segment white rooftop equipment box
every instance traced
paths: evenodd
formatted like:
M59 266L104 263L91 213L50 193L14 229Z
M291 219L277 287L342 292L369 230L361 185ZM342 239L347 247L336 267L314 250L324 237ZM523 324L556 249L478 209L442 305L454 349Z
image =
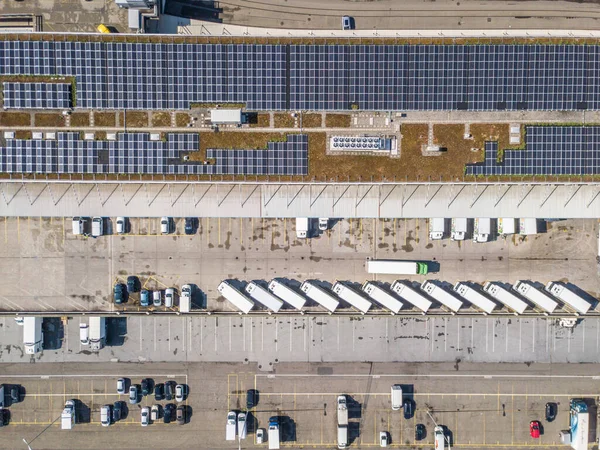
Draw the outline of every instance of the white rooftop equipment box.
M238 124L242 123L242 114L241 109L214 109L210 111L210 119L213 124Z

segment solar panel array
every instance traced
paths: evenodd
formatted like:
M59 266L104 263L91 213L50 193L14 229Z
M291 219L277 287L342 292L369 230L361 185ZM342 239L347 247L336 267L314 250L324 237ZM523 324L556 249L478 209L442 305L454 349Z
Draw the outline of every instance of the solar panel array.
M2 41L0 45L0 75L56 75L77 77L77 107L100 109L188 109L192 103L246 103L248 110L348 110L354 106L366 110L600 110L600 47L593 45L275 45L249 44L171 44L149 43Z
M150 133L118 133L116 141L81 140L79 133L69 132L58 132L56 140L6 139L6 147L0 147L0 172L15 173L57 173L172 174L225 175L234 174L289 175L307 173L308 144L307 135L290 135L286 142L270 142L267 150L242 151L238 150L211 150L209 158L217 159L214 165L195 161L183 162L183 155L199 150L199 134L169 133L166 141L150 141Z
M71 107L71 84L67 83L57 83L3 82L3 87L4 109L67 109Z
M530 126L526 128L525 148L521 150L504 150L502 163L497 163L498 142L485 142L485 162L475 164L466 164L466 175L595 175L600 174L600 126Z
M215 169L216 173L261 175L308 175L308 135L287 135L287 141L281 142L269 142L267 150L241 150L207 149L207 157L216 159Z

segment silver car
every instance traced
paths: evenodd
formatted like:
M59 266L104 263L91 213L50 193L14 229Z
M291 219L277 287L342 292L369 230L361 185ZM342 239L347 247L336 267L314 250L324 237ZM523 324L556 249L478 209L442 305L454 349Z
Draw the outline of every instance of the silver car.
M141 426L143 426L144 427L149 425L150 419L150 408L148 407L143 407L141 410Z
M174 303L174 296L175 292L173 288L167 288L165 291L165 307L169 308L173 307Z
M117 381L117 393L120 394L125 394L126 385L125 380L124 378L119 378Z
M137 404L139 401L139 397L140 389L139 385L135 384L130 386L129 393L129 403L132 404Z

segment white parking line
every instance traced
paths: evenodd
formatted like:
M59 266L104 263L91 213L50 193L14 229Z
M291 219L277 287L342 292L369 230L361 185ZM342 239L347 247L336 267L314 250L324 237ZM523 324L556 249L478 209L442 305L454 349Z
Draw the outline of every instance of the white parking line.
M232 319L233 318L229 317L229 349L230 353L232 349Z
M141 353L142 349L142 343L143 335L142 337L143 330L142 321L142 317L139 317L139 332L140 330L139 343L140 347L139 348Z
M153 340L154 350L156 353L157 347L157 336L156 321L156 317L154 317L153 324Z
M308 328L310 325L310 321L308 321L308 325L306 325L307 319L303 317L302 319L303 323L303 337L304 343L303 347L305 354L307 350L307 338Z
M582 323L582 352L585 352L585 328L586 320L583 320Z
M340 346L340 317L337 317L337 349L339 352Z
M293 330L292 325L292 318L290 318L289 321L289 330L290 348L290 354L292 351L292 344L293 340L292 331Z
M522 320L519 320L519 353L523 352L522 351Z

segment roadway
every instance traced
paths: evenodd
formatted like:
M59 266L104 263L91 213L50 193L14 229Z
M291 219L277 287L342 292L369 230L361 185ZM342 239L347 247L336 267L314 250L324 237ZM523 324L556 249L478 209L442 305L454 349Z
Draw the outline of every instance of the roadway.
M560 449L557 431L568 428L568 403L570 398L582 397L591 405L590 443L596 438L595 406L598 366L519 364L521 365L390 364L341 363L337 364L281 364L275 374L263 375L252 363L202 364L183 363L126 365L114 363L102 364L85 363L57 364L36 363L29 365L0 364L0 382L23 385L23 402L10 406L13 422L2 431L2 448L25 448L24 439L35 449L79 448L84 449L117 448L198 448L200 439L202 448L254 448L255 428L264 428L269 417L275 415L286 418L282 435L284 448L333 448L336 443L336 396L346 394L349 400L351 448L375 448L380 430L389 432L395 448L432 448L434 422L445 427L455 446L466 450L495 449ZM99 406L127 398L115 393L115 378L125 376L138 383L144 377L151 377L157 382L173 379L188 384L190 393L186 401L191 417L187 425L165 424L160 420L146 428L139 426L139 405L130 406L125 420L106 428L99 425ZM228 410L245 410L246 389L259 390L258 405L250 412L248 437L239 442L225 442L225 418ZM58 418L64 399L80 399L81 422L69 431L60 430ZM390 411L390 388L391 384L403 384L405 398L413 400L416 407L413 417L404 418L402 411ZM547 422L544 417L545 402L557 402L559 414L554 422ZM528 428L530 420L541 420L544 433L539 440L531 439ZM425 425L427 432L423 441L415 441L414 426L419 423ZM141 405L167 403L144 398Z

